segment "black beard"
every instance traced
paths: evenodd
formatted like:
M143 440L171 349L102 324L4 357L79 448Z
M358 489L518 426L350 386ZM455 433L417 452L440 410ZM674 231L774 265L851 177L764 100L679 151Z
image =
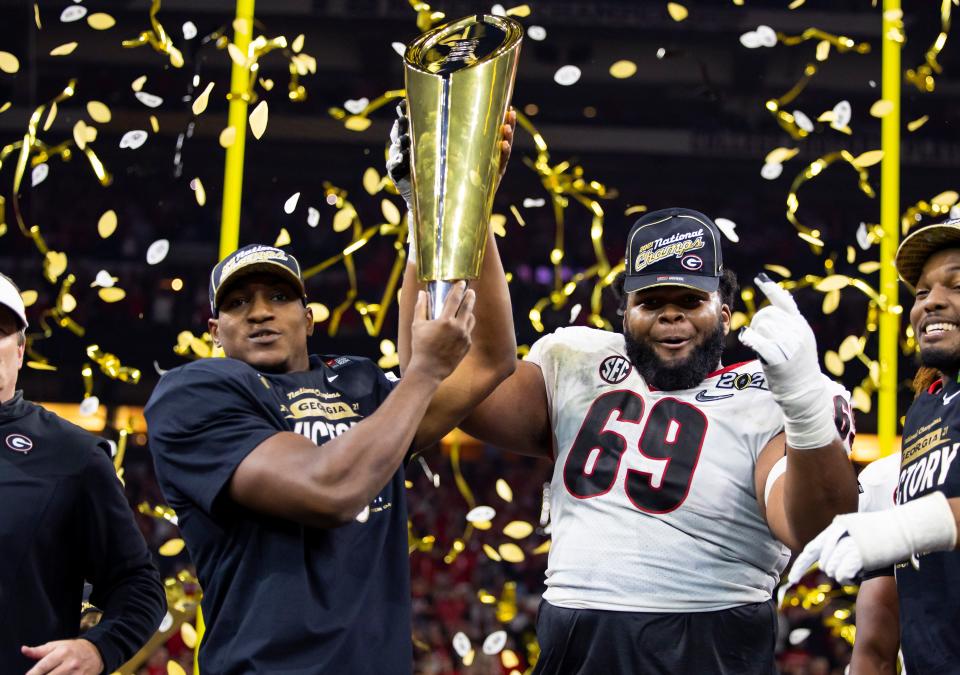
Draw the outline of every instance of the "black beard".
M690 389L696 387L718 366L724 345L725 336L722 323L718 321L716 330L705 338L701 344L696 346L691 354L685 359L672 365L665 364L656 354L648 342L635 340L630 334L625 332L625 338L627 354L631 362L642 376L648 385L662 391L674 391Z
M920 361L923 366L936 369L945 374L952 377L960 370L960 356L953 351L934 347L921 350L920 355Z

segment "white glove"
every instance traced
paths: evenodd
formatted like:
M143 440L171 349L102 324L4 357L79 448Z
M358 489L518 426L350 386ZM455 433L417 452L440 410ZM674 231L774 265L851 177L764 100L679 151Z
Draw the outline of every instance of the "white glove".
M838 437L834 416L833 403L819 366L815 337L810 326L799 311L792 296L762 273L755 280L756 285L770 301L770 305L758 311L748 327L741 329L739 340L759 355L769 388L784 414L787 445L795 449L811 449L826 446Z
M396 108L397 116L390 133L390 144L386 166L387 172L407 206L408 210L412 210L412 185L410 181L410 150L409 121L406 114L406 100L402 99Z
M930 552L952 550L957 543L957 525L950 505L943 492L934 492L919 499L886 510L836 516L831 524L808 544L797 558L787 578L791 584L797 583L814 562L818 562L822 571L844 584L852 583L863 571L882 568L907 559L913 555Z

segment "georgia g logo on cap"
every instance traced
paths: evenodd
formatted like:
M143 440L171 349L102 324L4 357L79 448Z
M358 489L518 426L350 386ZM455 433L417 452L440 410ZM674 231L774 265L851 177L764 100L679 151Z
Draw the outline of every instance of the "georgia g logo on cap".
M21 434L15 433L7 436L5 440L7 447L16 452L24 454L28 453L33 448L33 444L32 440Z

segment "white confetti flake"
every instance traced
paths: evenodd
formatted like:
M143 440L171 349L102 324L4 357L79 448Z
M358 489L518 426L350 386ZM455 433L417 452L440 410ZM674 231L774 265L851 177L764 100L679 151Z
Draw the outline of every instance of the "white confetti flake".
M759 25L755 31L759 42L760 46L770 48L776 46L777 42L777 36L775 31L770 26L764 25Z
M163 261L166 257L170 247L168 239L160 239L153 242L148 248L146 256L146 262L150 265L156 265Z
M148 137L148 133L144 130L132 130L125 133L121 139L119 146L120 148L129 149L137 149L144 144Z
M65 8L62 12L60 18L61 22L68 23L77 21L83 18L87 13L87 8L80 5L73 5Z
M182 26L182 33L185 40L190 40L196 37L198 31L196 25L191 21L186 21Z
M525 198L523 201L523 208L538 208L544 206L546 200L542 198Z
M157 630L162 633L167 631L172 627L174 623L174 619L170 612L167 612L164 616Z
M98 287L109 288L114 286L116 279L106 270L102 269L98 271L94 281L91 285L93 287Z
M761 170L761 177L767 180L776 180L782 173L783 169L783 165L780 163L769 162L764 164Z
M842 100L834 106L833 110L834 116L831 126L835 128L844 128L848 126L852 116L852 108L850 102L846 100Z
M391 46L396 53L402 57L405 55L406 49L406 45L401 42L392 42Z
M491 14L495 16L502 16L500 17L506 16L506 9L500 4L494 4L491 9Z
M35 187L44 181L47 177L49 173L49 166L45 163L41 163L33 168L31 174L31 186Z
M318 226L320 218L320 213L317 209L313 207L309 207L308 210L307 222L310 227L314 228Z
M163 100L161 97L142 91L135 92L135 97L144 105L151 108L156 108L163 104Z
M344 104L345 110L355 115L360 114L366 107L369 103L369 99L365 97L358 99L353 99L347 100Z
M574 65L564 65L555 72L554 77L554 82L563 86L570 86L576 83L581 78L581 69Z
M813 132L814 128L812 122L806 114L799 110L795 110L791 113L798 127L803 130L809 133Z
M471 642L468 636L467 636L462 632L457 632L453 637L452 644L455 651L461 659L463 658L469 653L472 648Z
M726 218L721 217L713 220L719 230L733 243L739 243L739 237L736 231L736 223Z
M296 209L301 192L296 192L287 199L284 205L283 209L286 214L292 214Z
M506 632L502 630L489 634L483 642L482 649L483 653L489 655L495 655L501 652L505 646L507 637Z
M760 39L756 31L749 31L742 34L739 39L741 44L748 49L755 49L761 47Z
M858 246L863 250L868 250L871 244L869 238L865 222L861 222L855 235Z
M579 302L571 308L569 320L568 324L573 324L581 312L582 306Z
M84 417L91 416L95 414L99 408L100 404L98 397L94 396L90 396L85 398L84 398L79 407L79 414Z
M535 41L541 41L545 40L547 36L547 32L545 28L541 26L537 25L531 25L527 30L527 34L529 38Z
M482 505L472 508L467 514L465 519L469 522L483 522L490 521L496 516L496 510L489 506Z

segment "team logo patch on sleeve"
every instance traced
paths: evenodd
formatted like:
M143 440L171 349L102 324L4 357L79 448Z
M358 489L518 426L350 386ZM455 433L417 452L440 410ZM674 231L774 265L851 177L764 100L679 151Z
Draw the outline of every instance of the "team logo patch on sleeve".
M610 356L603 360L599 368L599 376L606 382L610 384L617 384L625 380L632 370L629 360L621 356Z

